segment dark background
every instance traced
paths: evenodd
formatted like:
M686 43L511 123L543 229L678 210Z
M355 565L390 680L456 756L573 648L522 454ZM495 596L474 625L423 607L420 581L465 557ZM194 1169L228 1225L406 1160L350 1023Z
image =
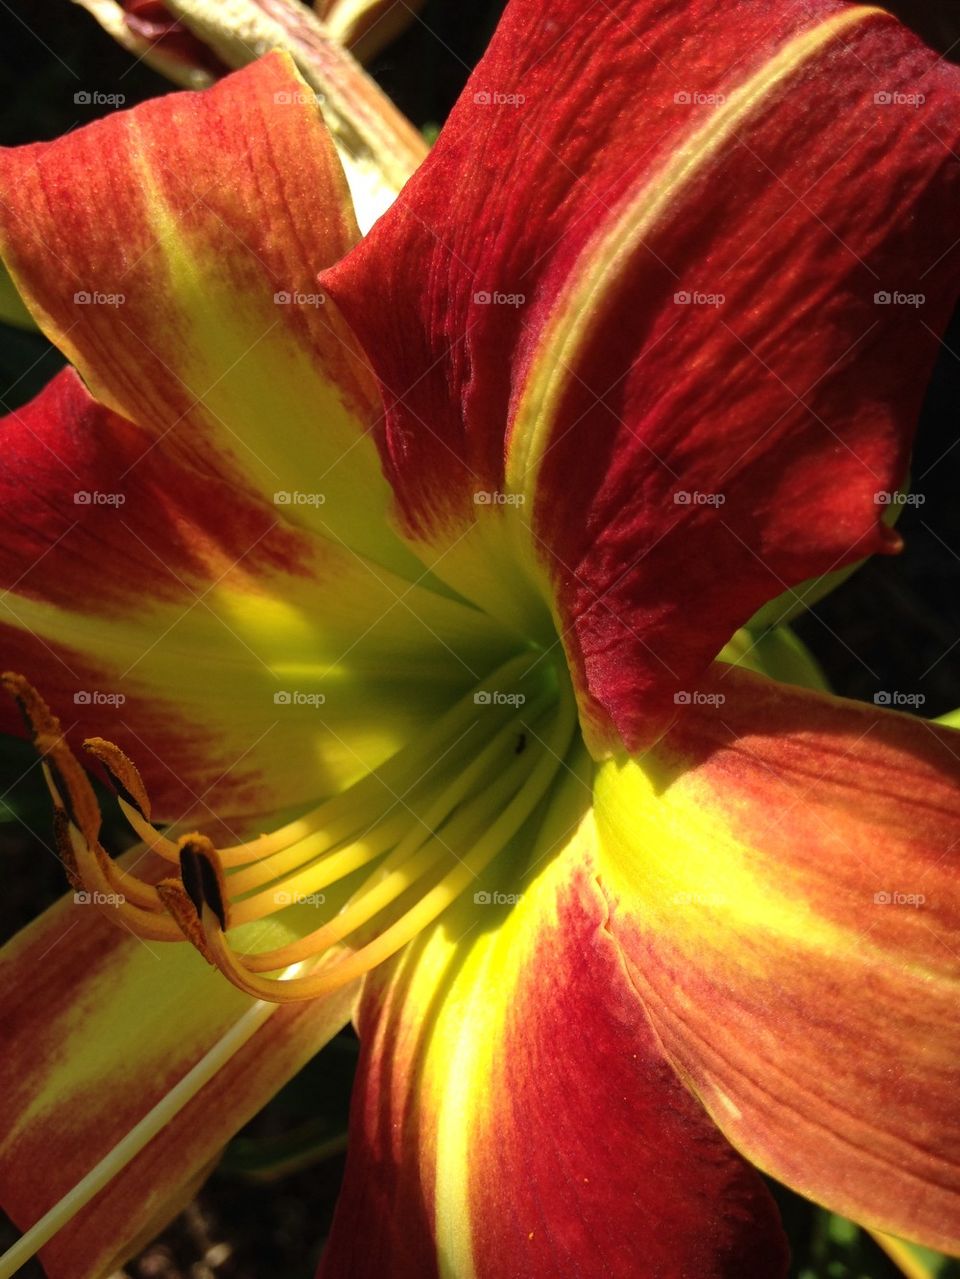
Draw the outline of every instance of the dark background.
M957 412L960 401L960 313L950 328L928 395L914 455L913 486L927 501L905 511L899 525L907 546L901 557L872 561L798 623L797 629L823 664L836 691L868 700L881 688L924 694L924 714L933 716L960 706L960 482ZM327 1154L345 1127L349 1080L357 1046L349 1034L337 1039L243 1134L198 1199L163 1237L126 1268L137 1279L311 1279L338 1188L343 1158ZM125 95L125 106L172 90L170 84L113 44L89 15L65 0L47 0L42 4L0 0L0 145L51 138L90 121L99 110L73 104L80 84ZM486 0L432 0L403 35L377 57L370 68L390 95L419 127L429 131L441 124L493 29L503 4ZM61 868L45 841L50 815L36 770L8 790L31 764L31 748L0 739L0 938L9 936L64 891ZM898 1273L862 1233L778 1189L795 1254L795 1275L804 1279L886 1279ZM0 325L0 406L12 409L32 397L62 362L41 336ZM960 7L941 0L899 0L889 6L945 53L960 36ZM312 1161L304 1171L277 1176L290 1159Z

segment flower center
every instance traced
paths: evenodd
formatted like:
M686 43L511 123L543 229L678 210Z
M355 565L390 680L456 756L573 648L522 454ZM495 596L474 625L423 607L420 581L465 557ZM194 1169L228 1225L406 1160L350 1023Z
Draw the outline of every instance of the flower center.
M324 996L363 975L401 949L482 876L547 796L574 738L578 717L565 672L532 650L511 659L467 693L423 735L346 790L282 826L251 841L219 848L201 833L171 839L151 824L149 798L134 764L113 744L94 737L83 744L111 776L124 814L144 843L179 872L153 886L123 871L99 845L100 810L86 774L65 743L59 725L33 688L18 675L4 675L4 683L16 696L39 749L55 807L58 846L74 886L142 937L166 940L188 939L237 986L258 998L280 1002ZM333 906L322 923L269 950L248 950L235 945L230 930L275 916L304 918L295 907L325 905L332 889Z

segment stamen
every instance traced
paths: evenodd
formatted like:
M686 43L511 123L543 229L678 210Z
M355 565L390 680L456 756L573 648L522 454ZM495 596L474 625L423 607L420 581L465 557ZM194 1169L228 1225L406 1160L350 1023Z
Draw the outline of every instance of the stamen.
M347 855L352 849L371 849L370 856L376 856L393 842L397 834L407 826L401 814L395 814L390 821L381 823L381 816L375 816L369 821L367 830L357 838L344 842L363 828L363 823L357 815L364 810L358 802L357 811L348 814L339 822L261 860L236 871L230 876L231 890L237 894L243 894L276 881L322 857ZM358 865L368 859L364 856ZM339 871L334 878L342 877Z
M490 812L498 808L520 789L534 767L528 760L494 779L491 785L467 804L438 833L431 833L418 853L412 840L404 840L357 889L339 915L318 929L294 942L270 951L242 955L241 962L250 972L273 972L328 949L348 936L414 887L445 861L457 856L456 848L477 837L488 824Z
M411 748L400 750L376 770L372 771L351 787L286 825L250 841L217 850L223 867L231 867L262 859L269 854L289 847L322 830L329 845L352 831L330 837L328 829L340 818L355 812L363 805L377 805L387 793L386 809L397 793L407 788L412 780L422 777L442 755L444 746L457 739L460 730L470 725L476 708L475 694L486 687L502 689L516 686L539 661L537 653L525 653L509 660L468 692L435 722Z
M121 899L113 905L131 904L162 914L163 907L154 887L119 868L99 842L100 814L95 795L85 773L61 737L43 758L41 767L56 810L62 810L67 818L67 828L71 836L72 870L83 887L93 888L97 895Z
M199 833L184 837L181 843L181 877L184 887L199 915L205 901L209 904L216 915L221 927L226 930L228 926L227 919L226 897L223 881L216 863L214 847L209 839Z
M402 857L414 852L475 787L494 762L503 755L504 744L515 734L519 717L515 717L500 729L486 745L440 794L420 817L409 803L395 817L391 827L375 828L358 841L321 859L316 865L275 883L267 890L238 904L234 914L236 924L260 918L277 910L277 892L284 892L291 898L318 892L368 863L394 844L401 833L406 832L396 853ZM231 875L227 883L232 892L241 893L262 881L259 866ZM546 693L533 699L528 715L536 715L546 701ZM411 818L417 823L411 828Z
M569 749L576 727L576 705L568 689L546 710L557 690L537 671L537 687L522 713L503 710L509 699L491 703L477 735L476 692L514 689L539 666L541 656L531 651L510 660L463 697L426 732L351 787L270 833L218 851L207 837L195 832L175 841L153 826L150 800L137 768L121 749L99 737L89 738L83 746L104 767L117 793L120 808L149 849L179 867L179 876L151 885L120 869L100 845L101 816L94 789L42 698L22 676L6 673L0 679L16 699L36 746L53 800L56 842L71 883L117 903L108 913L142 937L191 942L236 985L259 1000L164 1099L66 1196L0 1259L0 1279L10 1274L99 1192L208 1081L281 1003L320 998L347 987L393 955L437 919L501 855L547 795ZM279 891L305 895L375 864L337 916L292 944L246 956L237 955L227 940L228 929L274 912ZM534 730L543 718L550 725L544 739Z
M181 879L163 879L157 885L157 890L175 926L179 931L178 940L188 940L212 966L216 966L215 958L208 948L205 935L201 926L197 905L187 892Z
M244 892L267 881L271 886L238 902L231 908L235 926L275 913L284 896L290 901L320 891L382 856L409 829L410 815L401 811L355 840L330 850L318 859L308 859L308 866L277 880L272 870L261 876L248 876L243 871L226 877L227 888L235 892Z
M6 671L0 678L3 685L16 701L28 731L44 766L44 775L56 803L65 810L68 817L90 843L97 844L101 823L100 811L93 790L67 744L58 719L53 715L39 694L22 675Z
M269 874L252 873L250 879L232 889L238 893L249 891L304 864L309 856L317 856L359 832L370 829L395 806L397 796L426 780L430 773L459 742L462 731L471 727L476 693L487 687L501 689L515 686L538 664L537 654L526 653L509 660L455 703L413 746L400 751L348 788L283 826L251 840L217 850L220 863L225 869L263 863L268 857L277 855ZM128 821L147 847L174 864L179 863L180 846L157 830L138 807L135 790L129 799L120 793L118 803ZM136 768L112 744L91 738L91 743L113 748L139 779ZM94 751L109 770L115 755L108 761ZM365 812L365 822L357 822L356 813Z
M155 888L119 868L100 845L101 816L98 803L89 779L68 745L59 723L39 694L25 678L15 673L7 672L1 677L3 685L15 698L41 758L42 771L55 806L55 838L69 878L75 888L89 890L93 904L126 924L145 938L173 940L179 936Z
M108 855L86 825L86 833L70 815L80 808L87 808L86 797L80 802L81 789L90 785L80 769L77 776L64 767L61 758L61 767L56 770L48 759L43 761L42 770L57 813L61 812L66 819L65 829L70 837L69 849L71 880L77 888L95 888L97 892L118 897L149 910L162 910L154 887L122 870ZM55 827L60 847L65 851L64 842ZM92 802L97 803L90 787Z
M118 796L118 804L128 823L150 851L175 864L179 864L179 849L178 844L161 833L136 809L126 801L122 796Z
M507 695L491 702L491 693L514 688L538 666L539 657L531 651L509 660L458 701L426 733L344 791L269 834L217 851L207 837L194 833L176 841L154 828L149 796L137 768L119 747L99 737L88 738L83 747L103 766L117 794L119 806L148 848L178 867L180 875L152 885L120 869L99 843L100 811L90 782L63 738L59 723L27 680L12 674L3 677L35 739L55 808L56 839L71 883L89 890L139 936L167 940L189 940L245 990L261 990L252 974L286 968L292 956L315 957L314 972L278 992L276 978L264 983L263 992L270 999L310 998L312 989L334 989L350 976L331 978L324 957L341 941L418 890L434 907L459 879L442 874L444 865L466 842L475 841L464 865L495 856L514 832L502 826L516 817L518 799L535 804L544 763L533 751L516 757L515 745L529 727ZM378 861L377 869L354 894L339 917L290 945L237 960L223 937L229 928L274 914L279 905L316 892ZM554 693L541 673L523 714L533 723ZM420 916L412 909L382 931L376 945L398 935L396 928ZM476 742L477 704L487 704L483 747ZM349 963L375 953L362 946ZM489 825L491 812L506 803L504 811ZM506 751L516 766L502 768Z
M337 957L333 963L323 964L324 956L331 956L329 949L317 958L324 970L288 980L265 978L253 973L230 948L211 902L205 899L200 918L210 955L233 983L255 997L283 1002L323 997L345 986L394 954L435 919L488 867L522 826L549 789L569 747L576 723L576 712L571 698L563 697L544 747L524 784L460 862L418 900L416 904L369 943L345 957Z
M81 832L69 819L64 809L58 806L55 810L54 831L58 849L73 887L88 894L92 903L114 918L119 919L138 936L146 940L182 941L183 937L175 922L168 914L158 890L121 871L101 848L92 849Z
M126 754L115 744L99 737L92 737L84 741L83 748L102 764L119 796L124 802L126 807L132 807L149 822L151 814L151 807L149 797L138 770Z

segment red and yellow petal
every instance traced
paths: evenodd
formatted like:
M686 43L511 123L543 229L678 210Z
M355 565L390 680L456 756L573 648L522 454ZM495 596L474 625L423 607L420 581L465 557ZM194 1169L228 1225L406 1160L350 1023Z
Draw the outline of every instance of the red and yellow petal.
M601 767L596 788L600 881L610 906L610 928L665 1052L735 1146L760 1167L831 1209L869 1225L949 1252L960 1250L960 884L956 870L960 835L960 735L922 721L718 667L673 730L647 755Z
M3 669L21 670L43 691L75 747L88 734L114 739L139 764L161 821L266 814L309 801L355 779L395 751L504 653L504 642L475 610L414 585L329 538L287 521L279 508L250 489L191 464L167 435L158 439L92 400L76 374L67 369L30 404L0 422L5 463L0 480L0 647ZM20 728L14 706L0 708L7 731Z
M367 431L381 410L376 388L347 326L316 284L317 271L340 258L359 237L344 178L313 93L283 55L275 53L201 93L176 93L112 115L56 141L0 151L0 252L41 327L74 364L97 399L145 430L142 465L150 466L150 444L162 439L174 454L201 472L265 494L323 493L323 506L288 499L286 516L412 577L418 565L386 523L389 490Z
M55 905L0 952L0 1018L4 1024L5 1048L0 1065L0 1122L5 1136L0 1171L0 1204L24 1232L60 1201L242 1018L255 1003L226 982L187 944L162 946L162 953L113 924L95 904L79 904L68 898ZM144 1232L157 1230L179 1209L185 1189L203 1175L229 1138L348 1020L355 991L348 989L326 1001L272 1008L256 1032L84 1209L68 1220L40 1254L48 1279L112 1274ZM135 863L138 875L146 871L142 858Z
M710 0L676 6L633 0L601 5L514 0L429 159L366 240L324 276L378 372L388 409L379 444L409 532L433 553L453 547L441 566L491 610L510 611L495 556L522 558L511 589L532 615L531 593L548 599L578 684L585 725L597 752L649 743L672 717L674 692L690 687L740 623L789 586L895 544L874 494L897 489L937 342L958 290L960 74L882 10L821 0L747 0L736 7Z
M525 882L490 874L438 925L386 969L368 978L357 1022L362 1043L345 1182L321 1276L443 1276L524 1279L562 1275L633 1278L648 1275L772 1279L786 1272L785 1248L775 1209L758 1175L737 1157L678 1079L661 1051L607 928L606 906L596 884L588 767L582 763L577 778L567 778L529 855L530 873ZM514 905L497 904L497 891L523 894Z

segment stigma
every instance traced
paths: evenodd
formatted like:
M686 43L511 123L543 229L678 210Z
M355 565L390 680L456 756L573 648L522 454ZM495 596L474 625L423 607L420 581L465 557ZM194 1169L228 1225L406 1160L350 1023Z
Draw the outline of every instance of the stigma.
M401 950L478 881L547 799L575 739L577 718L573 695L553 664L532 650L511 659L464 694L429 728L349 787L279 827L245 842L220 847L198 830L175 837L152 823L149 795L136 766L117 745L98 737L85 740L84 749L108 776L126 820L145 846L165 861L170 872L152 884L124 870L101 846L101 810L89 777L67 743L58 722L35 689L21 675L6 673L1 681L17 701L36 746L53 803L57 849L73 888L106 911L115 922L147 940L190 942L235 985L256 998L277 1002L320 998L356 980ZM250 928L236 941L236 929L275 918L286 924L286 944L263 950L249 949ZM302 903L326 903L328 889L339 906L313 927L303 927Z

